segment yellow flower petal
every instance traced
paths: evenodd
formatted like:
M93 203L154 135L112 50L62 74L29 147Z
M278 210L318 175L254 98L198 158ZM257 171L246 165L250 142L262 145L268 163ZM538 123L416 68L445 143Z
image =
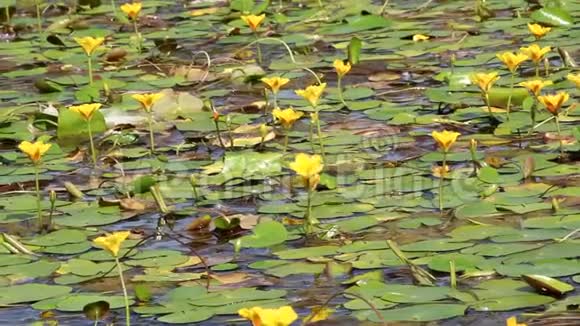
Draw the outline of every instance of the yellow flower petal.
M295 93L300 96L307 100L313 107L316 107L321 96L325 89L327 84L326 83L322 83L319 85L313 85L309 86L305 89L301 90L296 90Z
M415 34L414 36L413 34L412 40L415 42L426 41L430 39L430 36L421 34Z
M456 141L460 133L445 130L441 132L437 131L432 131L432 136L437 143L440 148L445 152L448 152L451 147Z
M238 314L242 317L252 322L252 326L288 326L292 324L298 317L292 307L288 306L284 306L277 309L266 309L259 307L245 308L238 310Z
M538 40L544 36L549 32L551 31L551 28L549 27L544 27L541 25L537 24L533 23L535 24L528 23L527 25L529 30L534 36L537 40Z
M86 37L78 38L74 38L75 41L82 47L85 52L87 56L91 56L98 47L103 44L105 40L103 37L98 37L96 38L88 36Z
M147 93L145 94L136 94L132 95L132 98L136 100L140 103L142 107L145 111L150 112L153 106L158 100L164 96L162 93Z
M321 172L323 168L322 159L321 155L309 155L304 153L300 153L296 155L294 162L290 163L290 168L296 172L299 175L306 177L310 177Z
M515 72L520 65L526 60L528 59L528 56L522 53L517 53L515 54L511 52L503 52L505 53L498 54L496 55L500 61L502 61L506 66L509 70L511 73Z
M18 148L25 154L28 156L31 161L35 164L39 163L45 153L51 148L52 144L46 144L42 141L37 141L33 143L26 141L24 141L19 144Z
M580 88L580 73L573 74L571 73L567 75L567 79L575 84L577 88Z
M537 79L533 80L532 80L521 82L517 85L524 87L535 96L539 96L541 91L545 86L551 85L554 83L551 81L545 81Z
M544 105L548 111L554 115L558 115L561 108L564 103L569 100L569 93L562 91L555 94L542 96L538 96L538 101Z
M133 20L137 19L139 15L142 8L142 3L138 2L134 2L136 3L127 3L120 6L120 9L127 15L129 19Z
M104 249L113 255L111 256L117 257L121 246L123 242L127 239L130 234L130 231L120 231L93 239L93 244Z
M500 77L499 77L497 72L494 72L490 73L477 73L473 74L470 76L471 82L475 84L480 88L482 92L487 93L489 92L493 85Z
M291 79L276 76L274 77L267 77L261 78L261 81L265 84L266 84L269 89L275 94L279 93L280 88L287 84L290 80Z
M69 110L79 113L86 121L90 121L91 120L94 113L98 110L99 110L102 105L103 104L97 103L93 103L91 104L86 104L75 106L71 106L70 105Z
M527 55L534 63L538 64L540 60L542 60L545 54L549 53L551 49L552 48L548 47L541 48L536 44L532 44L531 46L527 47L521 47L520 50L523 54Z
M273 117L277 120L282 124L284 128L289 129L290 129L295 122L303 116L303 112L292 110L294 109L290 108L282 110L279 108L275 108L272 112Z
M340 78L344 77L351 69L352 68L350 62L346 61L346 64L344 60L336 59L333 63L333 65L335 69L336 72Z
M261 14L263 15L242 15L241 18L250 28L250 29L256 33L257 29L265 18L265 14Z

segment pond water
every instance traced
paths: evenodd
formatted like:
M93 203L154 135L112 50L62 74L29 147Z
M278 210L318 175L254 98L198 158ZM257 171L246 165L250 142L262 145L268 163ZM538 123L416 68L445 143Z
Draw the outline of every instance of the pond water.
M82 312L87 304L104 300L111 309L99 324L125 324L125 304L115 258L92 241L106 232L131 231L118 253L130 299L132 325L192 324L215 325L247 325L236 313L241 308L292 306L302 321L319 308L333 310L319 325L505 325L509 316L529 325L579 325L580 209L578 100L579 3L572 1L393 1L307 1L182 1L144 0L135 22L108 1L40 2L40 21L33 3L9 1L0 1L3 25L0 67L0 229L4 234L0 255L0 325L94 325ZM17 147L23 141L37 140L52 144L38 165L41 217L51 225L39 232L34 165ZM551 48L536 64L528 58L511 73L495 54L516 51L534 44ZM292 167L298 153L321 155L323 169L303 180ZM286 129L272 114L275 105L304 113ZM474 73L497 72L500 77L486 95L475 84ZM314 106L294 91L325 82L327 86ZM541 96L565 91L569 98L551 114ZM535 73L550 83L535 97L518 83L535 79ZM290 79L275 96L261 79L275 75ZM444 154L431 132L457 131ZM102 103L87 122L69 106ZM105 38L87 54L74 39L85 36ZM239 16L265 13L255 33ZM133 94L162 93L150 108L134 98ZM537 40L527 26L535 22L552 29ZM353 65L339 81L334 67L336 58ZM312 116L319 111L320 131ZM94 161L88 135L94 138ZM309 194L303 181L315 186Z

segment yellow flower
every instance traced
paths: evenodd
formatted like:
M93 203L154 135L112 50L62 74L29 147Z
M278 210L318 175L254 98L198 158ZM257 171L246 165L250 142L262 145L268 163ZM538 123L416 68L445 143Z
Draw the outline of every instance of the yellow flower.
M93 103L91 104L84 104L76 106L71 106L70 105L69 110L79 113L86 121L90 121L91 120L94 113L98 110L99 110L102 105L103 104L97 103Z
M538 96L538 100L545 106L548 111L554 115L558 115L559 111L564 103L569 99L569 93L562 91L555 94L542 96Z
M522 53L518 53L514 54L510 52L505 52L500 54L496 54L497 58L505 64L508 68L510 72L514 73L517 69L521 63L528 59L528 56Z
M138 101L142 106L145 111L150 112L153 106L158 100L164 96L162 93L149 93L145 94L136 94L132 95L132 98Z
M449 173L450 170L449 165L446 164L445 166L439 166L437 165L432 167L432 172L433 176L440 178L444 177L445 176Z
M290 163L290 168L296 172L297 174L301 176L305 187L311 189L315 189L320 179L320 174L323 168L322 157L319 155L309 155L302 153L296 155L294 162Z
M82 47L85 52L87 56L91 56L98 47L103 44L105 39L102 37L98 37L96 38L88 36L86 37L78 38L74 38L75 41Z
M533 62L537 64L544 56L546 54L552 49L549 47L540 48L537 44L532 44L532 45L528 47L524 47L520 48L521 52L529 57Z
M351 69L352 68L350 62L347 61L346 64L344 60L336 59L333 63L334 69L335 67L336 72L340 78L344 77Z
M130 234L130 231L119 231L111 234L107 234L107 235L96 238L93 240L93 244L106 250L110 253L115 257L117 257L121 246L123 242L127 239Z
M430 39L430 36L425 35L421 34L415 34L414 36L413 34L412 40L415 42L426 41Z
M538 79L534 79L536 80L532 80L521 82L517 85L524 87L529 91L535 95L537 97L545 86L551 85L554 83L551 81L545 81Z
M437 143L440 148L443 149L444 152L448 152L451 147L456 141L460 133L456 132L452 132L445 130L441 132L435 131L432 132L432 136Z
M517 322L517 320L515 316L509 317L511 318L506 319L506 326L528 326L524 323L521 323L521 324Z
M256 33L257 29L265 18L265 14L261 14L263 15L242 15L241 18L250 28L250 29Z
M284 128L289 129L290 129L295 122L303 116L303 112L292 110L294 109L290 108L282 110L281 109L277 107L272 112L273 117L277 120L282 124Z
M477 73L473 74L470 76L471 82L475 84L480 88L482 92L487 93L489 92L493 85L500 77L499 77L497 72L494 72L490 73Z
M19 144L18 148L25 154L28 156L31 161L35 164L39 163L45 153L49 150L52 145L50 144L46 144L42 141L38 141L34 143L24 141Z
M326 83L322 83L319 85L313 85L309 86L305 89L301 90L296 90L295 93L300 96L307 100L313 107L316 107L321 96L327 84Z
M138 2L134 2L136 3L126 3L120 6L120 9L127 15L129 19L133 20L137 19L139 15L142 8L142 3Z
M260 307L244 308L239 310L238 313L240 316L252 322L252 326L288 326L292 324L298 317L296 313L291 306L285 306L275 309L265 309Z
M571 73L567 75L567 79L575 84L577 88L580 88L580 73L578 73L575 75Z
M279 92L280 88L287 84L290 80L291 79L276 76L274 77L267 77L261 78L261 81L268 86L273 93L276 94Z
M551 31L551 28L549 27L544 27L538 24L533 23L535 24L528 23L527 25L530 32L535 36L536 40L538 40L544 36L549 32Z

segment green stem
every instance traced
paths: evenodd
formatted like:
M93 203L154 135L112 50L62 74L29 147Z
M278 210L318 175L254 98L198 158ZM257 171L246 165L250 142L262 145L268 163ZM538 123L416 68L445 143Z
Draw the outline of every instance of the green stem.
M508 98L507 106L506 110L507 114L507 119L509 122L510 118L510 111L514 86L515 72L513 72L511 73L510 90L510 94Z
M92 60L92 56L90 55L87 56L88 60L88 67L89 79L89 83L92 87L93 83L93 73Z
M42 28L41 11L40 4L39 0L37 0L35 1L36 9L37 28L37 29L40 35L42 32Z
M155 150L155 144L153 128L153 117L152 112L149 112L148 121L149 130L150 142L150 150L151 154L153 154Z
M531 108L530 109L530 116L532 124L531 125L528 135L532 135L533 133L534 127L536 123L536 107L538 102L537 101L537 97L534 96L534 102Z
M277 92L273 92L273 108L277 108L278 107L277 100Z
M484 93L485 100L488 110L488 112L491 118L495 120L495 117L493 112L492 111L490 103L489 93L487 92Z
M255 35L257 51L257 59L259 64L262 64L262 56L261 47L259 43L259 37L256 31L254 34Z
M138 28L137 19L134 19L133 21L134 31L137 39L137 43L138 53L141 53L142 51L142 44L141 35L139 32Z
M97 326L99 321L98 311L97 313L96 311L96 316L95 316L96 318L94 322L93 326Z
M312 211L312 195L313 193L312 188L309 183L310 182L306 182L307 188L308 186L307 202L307 206L306 225L305 230L306 234L310 234L313 230Z
M314 144L313 133L314 135L313 127L314 129L314 123L312 120L309 125L309 140L311 145L311 149L313 153L315 153Z
M446 159L447 153L448 152L444 151L443 156L443 164L440 177L439 186L439 210L441 215L443 215L443 186L444 178L446 174Z
M129 300L127 291L123 275L123 271L118 257L115 257L115 261L117 266L120 279L124 297L125 304L126 318L126 326L130 326L131 323L130 318L130 311Z
M41 206L41 195L40 191L39 170L39 163L35 163L34 165L35 179L36 200L37 206L37 215L39 227L39 230L42 230L43 226L43 220Z
M563 143L561 133L560 125L559 120L559 116L556 115L555 117L555 121L556 123L558 136L559 142L560 153L560 157L563 158L564 156Z
M324 142L322 137L321 128L320 117L319 112L316 107L313 107L313 108L317 115L316 124L317 134L319 142L319 146L322 157L324 162L326 161L325 155Z
M539 78L539 62L535 63L535 74L536 78Z
M227 150L224 143L223 142L221 135L221 131L219 127L219 121L215 120L214 119L215 128L216 126L216 131L219 143L223 150L225 151Z
M342 77L339 76L338 78L337 85L338 90L339 98L342 104L346 107L348 106L345 101L344 99L342 85Z
M318 3L321 8L323 8L323 5L322 0L318 0Z
M385 11L387 6L388 6L389 2L389 0L384 0L386 1L382 4L384 5L382 6L379 14L382 15L383 15Z
M9 26L11 25L10 8L10 6L7 6L3 9L5 9L6 20L6 24Z
M289 136L290 128L285 128L285 138L284 142L283 155L285 155L287 151L289 139Z
M91 120L88 120L87 123L88 130L90 142L91 151L91 155L94 166L96 168L97 165L96 152L93 139L91 123Z

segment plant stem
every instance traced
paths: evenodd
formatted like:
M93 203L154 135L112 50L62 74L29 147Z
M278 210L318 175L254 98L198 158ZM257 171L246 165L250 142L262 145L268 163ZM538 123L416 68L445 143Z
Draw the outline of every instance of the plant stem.
M11 25L10 8L10 6L7 6L3 9L5 9L6 20L6 24L9 26Z
M277 102L277 92L273 92L273 108L277 108L278 107Z
M385 2L384 2L382 7L381 8L379 15L383 15L385 11L387 6L388 6L389 2L389 0L385 0Z
M515 72L512 72L511 74L510 89L510 93L508 99L506 111L507 113L507 119L509 122L510 118L510 111L514 86Z
M285 155L286 154L289 140L289 136L290 128L285 128L285 138L284 142L283 155Z
M323 8L323 5L322 0L318 0L318 3L321 8Z
M39 0L36 0L35 2L36 10L37 28L39 35L42 33L42 28L41 11L40 4Z
M539 78L539 62L536 62L535 65L535 77L538 78Z
M304 183L306 184L308 188L307 201L307 208L306 223L305 232L306 234L310 234L313 230L312 211L312 195L313 193L312 188L309 183L309 182Z
M439 189L439 210L441 215L443 215L443 186L444 178L446 174L446 159L447 153L448 152L444 151L443 156L443 164L442 169L440 174Z
M134 31L137 39L137 43L138 53L141 53L142 51L142 46L141 35L139 32L138 28L137 19L133 19L133 21Z
M348 106L345 101L344 99L342 85L342 77L339 76L337 82L337 86L338 90L339 98L342 104L346 107Z
M116 9L116 5L115 0L111 0L111 4L114 16L118 15L117 14Z
M215 120L214 121L216 129L216 131L219 143L223 150L225 151L227 150L223 141L221 137L221 131L219 127L219 121Z
M559 120L559 116L556 115L555 117L555 121L556 123L558 136L559 142L560 153L560 157L563 158L564 156L563 143L561 133L560 125Z
M88 64L89 82L89 83L92 87L93 83L93 79L92 56L90 55L87 56Z
M489 93L487 92L485 92L484 95L486 104L488 108L488 112L491 118L495 120L495 117L493 112L492 111L490 103Z
M151 154L153 154L155 150L155 144L153 128L153 117L152 112L149 112L148 121L149 130L150 142L150 150Z
M318 107L313 107L313 108L316 113L317 117L316 122L317 134L319 142L319 146L322 158L323 158L323 161L326 161L325 154L324 146L324 142L322 137L320 119L319 112L317 108Z
M36 200L37 204L37 215L39 227L39 230L42 230L43 226L43 220L41 206L40 182L39 179L39 163L34 163L35 179Z
M311 149L313 153L315 152L314 145L314 141L313 136L314 132L313 130L314 126L314 122L312 121L310 121L309 128L309 140L311 145Z
M528 135L532 135L533 133L534 128L536 120L536 108L538 101L537 103L537 99L534 95L534 102L531 108L530 109L530 116L532 124L531 125Z
M259 64L262 64L262 56L261 47L259 43L259 37L257 33L257 32L254 33L257 43L256 42L257 52L257 60Z
M88 130L90 142L91 151L91 155L94 166L96 169L97 163L96 156L96 152L93 139L91 123L91 120L88 120L87 123Z
M130 326L130 313L129 300L125 283L123 275L123 271L118 257L115 257L115 261L117 266L120 279L124 297L126 314L126 326Z

